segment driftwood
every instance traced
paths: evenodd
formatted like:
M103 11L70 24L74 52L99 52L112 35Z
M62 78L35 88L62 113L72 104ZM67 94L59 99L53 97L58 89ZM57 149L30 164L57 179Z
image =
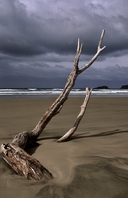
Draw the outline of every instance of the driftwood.
M32 139L36 140L42 132L46 126L52 118L54 116L59 113L62 108L64 103L68 98L68 96L71 90L75 83L75 81L78 75L80 74L92 65L95 60L96 60L100 53L104 50L106 46L105 46L101 48L102 41L105 33L105 30L103 30L101 34L101 36L98 45L96 54L94 55L90 61L81 68L78 67L80 55L81 55L83 45L80 43L80 39L78 39L78 42L76 54L74 61L74 65L73 69L69 75L65 86L58 98L55 101L49 108L45 113L43 117L40 119L35 128L31 131L31 135Z
M81 68L78 67L80 55L81 55L83 45L80 43L80 39L78 39L78 42L76 54L74 61L74 66L68 78L65 86L61 94L49 108L45 113L44 115L39 121L36 126L33 130L28 132L26 131L22 132L15 136L11 143L9 144L2 144L1 147L3 159L20 175L24 175L27 179L30 179L41 180L45 174L48 178L53 178L52 174L43 166L41 165L39 161L35 159L27 153L25 152L26 146L33 146L37 140L37 139L46 126L52 118L54 116L60 112L62 108L64 103L68 98L68 96L71 90L75 83L77 76L87 69L87 68L91 66L94 61L96 60L100 53L104 50L106 46L105 46L101 48L102 41L105 33L105 30L103 30L99 41L97 51L96 53L90 61ZM63 137L58 140L58 142L64 141L71 137L72 135L76 130L85 112L86 107L90 97L91 91L91 90L86 89L86 97L82 106L81 105L81 110L73 126Z
M28 141L29 137L29 132L25 131L24 131L15 136L12 142L5 145L6 144L2 144L1 147L3 159L9 164L16 173L22 176L24 175L27 179L41 180L44 176L45 175L50 178L53 178L52 174L43 166L41 164L38 160L35 159L26 152L24 150L29 143Z
M85 111L87 107L88 101L89 101L92 90L93 89L89 90L87 87L86 90L86 96L82 105L81 104L81 109L79 114L78 115L72 128L64 135L59 139L58 138L58 142L62 142L68 140L70 137L71 139L71 137L75 132L79 125L79 124L85 113Z
M27 153L22 149L14 144L2 144L1 146L3 159L11 166L14 171L21 176L25 175L24 176L28 179L35 180L41 180L44 176L45 175L50 178L53 178L52 174L43 166L41 164L38 160L35 159Z

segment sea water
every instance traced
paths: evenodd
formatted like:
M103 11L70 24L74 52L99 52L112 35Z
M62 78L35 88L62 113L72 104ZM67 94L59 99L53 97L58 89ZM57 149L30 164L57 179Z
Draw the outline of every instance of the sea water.
M55 97L59 95L62 91L64 89L54 88L27 88L23 89L19 88L21 89L0 89L0 98L11 96L12 97ZM94 97L98 97L98 96L102 97L107 96L113 96L117 97L121 96L126 97L128 96L128 89L93 89L92 92L91 96ZM77 89L72 89L69 95L69 97L85 97L86 94L85 89L81 88Z

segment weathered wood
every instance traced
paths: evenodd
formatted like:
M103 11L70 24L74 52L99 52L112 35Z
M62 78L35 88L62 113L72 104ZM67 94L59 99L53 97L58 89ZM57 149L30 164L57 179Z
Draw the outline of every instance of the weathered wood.
M14 144L2 144L1 147L3 159L9 164L16 173L22 176L24 176L28 179L41 180L44 176L45 175L50 178L53 178L52 174L43 166L41 164L38 160L35 159L27 153L21 148L17 146Z
M22 132L16 135L10 144L9 143L5 145L6 144L2 144L1 146L2 154L3 159L9 164L16 173L22 176L25 176L27 179L40 180L44 177L45 174L48 178L53 178L52 174L37 160L31 156L26 152L22 149L25 149L27 145L28 146L29 146L35 143L32 139L32 142L30 138L31 137L29 132L25 131Z
M68 96L71 90L75 83L77 76L85 70L92 65L92 63L96 60L100 53L104 50L106 46L105 46L101 48L102 41L105 33L104 29L101 34L101 35L96 53L90 61L81 68L78 67L80 55L81 55L83 45L80 43L80 39L78 39L78 42L76 54L74 61L74 66L68 78L65 86L63 90L59 96L55 101L49 108L45 113L44 115L39 121L33 130L29 132L25 131L16 135L10 144L2 144L1 147L3 159L20 175L24 175L27 179L30 179L41 180L43 177L45 175L51 178L53 178L52 174L43 166L41 165L39 161L35 159L27 153L24 151L26 147L26 146L34 144L41 133L52 118L54 116L60 112L62 108L64 103L68 98ZM66 140L74 133L78 126L84 114L91 93L92 92L87 89L86 97L84 102L82 106L81 105L81 110L77 118L75 123L71 129L61 138L58 141L58 142Z
M23 149L25 149L25 148L28 143L29 136L29 132L28 131L24 131L20 133L15 136L11 143L12 144L19 147Z
M78 115L72 128L64 135L59 139L58 138L58 142L62 142L68 140L70 137L71 139L71 137L75 132L79 125L79 124L85 113L85 111L87 107L87 105L89 101L92 90L93 89L89 90L87 87L86 89L86 96L82 105L81 104L81 109Z
M80 74L93 64L93 63L97 58L101 52L105 49L106 46L105 46L101 48L102 41L105 33L105 30L103 30L101 34L100 39L98 45L96 54L94 55L90 61L81 68L78 67L80 57L82 50L83 45L80 43L80 39L78 39L77 49L76 51L76 55L74 61L74 65L73 69L69 75L65 86L58 98L55 101L49 108L45 113L44 115L39 121L36 126L31 132L31 137L36 140L42 132L46 126L52 118L54 116L58 113L59 113L62 108L64 103L68 98L68 96L71 90L75 83L77 76Z

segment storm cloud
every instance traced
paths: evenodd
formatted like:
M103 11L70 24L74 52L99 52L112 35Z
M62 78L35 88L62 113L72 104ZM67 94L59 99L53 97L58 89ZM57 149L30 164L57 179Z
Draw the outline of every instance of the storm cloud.
M128 56L128 38L127 34L128 30L128 11L127 13L128 2L124 0L109 1L93 0L69 0L61 0L63 1L55 0L0 0L0 87L63 87L72 68L77 44L77 39L80 38L83 45L83 49L80 63L80 67L84 64L93 56L96 51L101 32L104 28L106 32L103 44L107 46L105 50L101 54L94 64L79 77L76 83L76 87L84 87L88 86L95 87L105 84L111 87L119 87L123 84L128 84L128 76L127 78L128 68L127 62Z

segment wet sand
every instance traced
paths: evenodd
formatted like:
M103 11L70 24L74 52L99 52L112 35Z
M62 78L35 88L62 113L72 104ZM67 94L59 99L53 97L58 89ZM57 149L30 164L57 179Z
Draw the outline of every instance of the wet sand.
M0 198L13 198L15 197L22 198L26 197L31 198L37 197L42 198L50 197L71 198L128 198L128 97L110 98L91 98L88 105L86 112L76 132L70 141L62 143L57 143L57 139L66 132L67 132L74 122L78 113L79 113L83 98L69 98L65 104L60 114L56 115L47 126L41 135L38 140L39 146L29 150L29 153L41 162L53 175L55 179L51 180L46 178L42 181L38 182L34 181L29 181L24 178L17 175L13 172L3 160L0 153ZM21 98L17 99L0 99L0 144L11 142L14 136L20 132L33 129L40 118L54 100L55 98Z

